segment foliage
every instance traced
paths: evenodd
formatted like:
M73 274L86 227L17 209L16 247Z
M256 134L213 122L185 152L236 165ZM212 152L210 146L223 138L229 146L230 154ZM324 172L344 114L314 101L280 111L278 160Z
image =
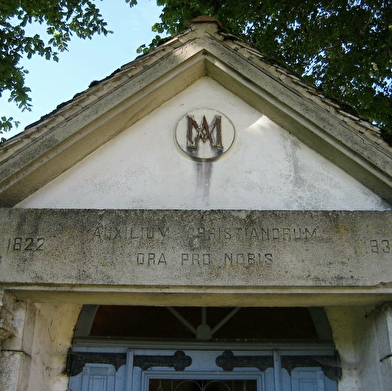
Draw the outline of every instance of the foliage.
M16 121L11 117L2 116L0 119L0 134L1 134L8 131L14 127L18 127L19 125L19 121ZM7 140L3 137L0 138L0 143L5 141Z
M227 31L245 40L263 52L265 56L282 64L320 88L324 94L357 110L357 112L380 126L385 139L392 143L392 60L391 52L392 40L392 8L388 0L279 0L248 1L244 0L157 0L157 4L164 7L161 16L161 21L152 26L155 32L175 34L185 29L188 21L200 15L208 15L219 19ZM10 101L14 101L21 110L31 110L30 90L25 84L26 69L19 65L21 57L37 55L57 61L59 52L66 50L72 36L91 39L94 34L109 34L105 23L94 0L5 0L0 3L0 97L5 90L10 92ZM34 22L46 25L50 39L46 43L39 35L29 36L26 32L26 26ZM1 117L0 122L0 134L18 123L11 118ZM146 52L157 45L161 37L157 36L149 46L142 45L138 52ZM124 0L132 6L136 4L138 0Z
M289 0L266 0L260 1L238 0L157 0L158 5L164 6L160 22L153 26L157 32L167 31L171 34L177 33L185 28L188 21L200 15L212 16L220 20L227 31L249 42L266 56L282 64L320 88L325 95L353 108L361 115L376 123L381 127L386 139L392 139L392 8L389 0L311 0L307 1Z
M58 53L67 50L68 44L72 36L91 39L94 34L107 34L111 32L106 29L106 24L93 0L2 0L0 4L0 98L6 90L10 92L9 101L13 101L22 111L31 109L31 99L29 95L30 89L25 84L25 75L29 72L20 65L20 60L24 57L30 58L34 55L38 55L50 60L58 61ZM45 24L49 38L47 42L37 34L29 35L27 31L30 23ZM2 117L0 121L0 134L18 124L11 118ZM125 0L132 6L136 4L136 0Z

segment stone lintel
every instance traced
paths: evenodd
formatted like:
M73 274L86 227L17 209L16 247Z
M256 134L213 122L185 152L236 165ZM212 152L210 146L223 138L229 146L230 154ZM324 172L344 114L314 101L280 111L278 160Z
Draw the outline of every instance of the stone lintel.
M308 295L321 294L357 296L372 292L385 301L392 293L392 212L272 211L190 211L168 210L56 210L0 209L0 274L3 287L16 291L59 292L65 290L99 292L110 291L119 295L131 292L153 294L162 292L199 295L208 292L218 294L277 294Z

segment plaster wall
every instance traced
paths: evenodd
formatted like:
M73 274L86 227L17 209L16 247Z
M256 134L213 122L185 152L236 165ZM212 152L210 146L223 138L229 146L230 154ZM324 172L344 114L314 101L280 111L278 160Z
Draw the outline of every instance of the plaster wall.
M20 351L12 353L3 348L1 384L0 390L14 391L18 390L31 391L62 391L67 390L68 379L64 373L67 353L72 341L73 333L81 306L64 304L36 304L35 321L29 320L20 330L30 333L34 330L33 338L27 338L31 346L27 348L28 354L24 354ZM391 329L386 327L389 323L390 315L376 311L376 316L371 315L364 307L327 307L326 312L332 328L335 344L339 352L343 375L338 385L339 391L346 391L389 390L390 380L390 374L386 373L382 376L377 344L381 344L384 350L390 349L390 342L385 339L380 340L382 335L390 337ZM374 333L376 325L382 322L383 332ZM13 376L16 372L20 376Z
M68 379L64 373L67 354L71 344L73 333L81 307L77 305L65 304L53 304L44 303L40 304L36 304L37 310L37 317L35 323L35 332L32 341L31 367L27 387L20 389L28 391L63 391L67 389Z
M0 391L63 391L67 389L68 379L64 373L66 362L67 354L72 342L73 332L81 309L81 305L37 303L33 303L28 300L24 301L16 299L13 295L7 293L2 296L3 303L2 316L14 331L9 337L4 339L0 347ZM5 310L8 315L4 314Z
M194 84L110 141L70 169L20 203L18 207L31 208L184 209L253 209L266 210L270 209L297 210L383 210L391 208L376 195L350 176L253 108L209 78L205 77ZM180 149L175 139L176 124L190 111L203 108L217 110L230 119L235 129L235 140L230 149L217 160L212 162L201 162L193 160Z
M68 350L71 345L75 326L81 309L81 305L41 303L32 304L26 301L16 300L9 295L13 302L6 304L13 313L13 325L18 333L14 336L3 341L0 364L0 390L15 391L63 391L67 389L68 379L64 373ZM392 314L389 306L384 306L375 309L362 307L329 307L325 308L332 330L335 344L340 356L343 377L338 384L339 391L345 391L390 390L391 381L390 370L391 340L392 333L391 324Z
M392 338L392 312L389 305L384 305L375 308L359 307L329 307L325 308L333 333L335 345L340 357L343 377L339 383L339 391L390 390L392 385L390 356L391 357L392 346L391 342Z
M380 389L392 390L392 314L392 310L390 304L386 304L377 309L374 313L373 316L375 320L373 329L372 330L372 350L375 354L374 360L377 364L378 367L376 372L380 379ZM369 377L374 376L374 373L369 375Z
M339 383L339 391L364 391L368 389L363 387L369 380L361 369L361 362L365 359L361 355L363 349L358 345L369 341L369 334L368 329L373 322L369 319L365 317L366 313L363 307L326 307L325 310L327 315L333 332L333 336L336 348L338 350L342 369L342 378ZM372 366L373 362L368 362L369 366ZM373 375L374 380L379 380ZM374 390L383 388L377 387ZM370 369L374 370L374 366Z
M29 375L31 367L32 347L32 343L35 329L36 309L34 305L26 301L17 300L13 295L7 294L2 294L1 301L2 301L1 318L8 323L10 329L13 330L9 337L4 339L0 347L0 391L28 390Z

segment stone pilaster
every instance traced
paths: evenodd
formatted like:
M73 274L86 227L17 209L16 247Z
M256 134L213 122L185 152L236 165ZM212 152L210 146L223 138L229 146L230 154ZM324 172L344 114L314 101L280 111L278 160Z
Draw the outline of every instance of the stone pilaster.
M7 296L4 291L0 290L0 351L1 349L2 341L12 336L16 336L17 331L13 325L12 326L13 320L13 314L9 304L9 300L7 300Z
M0 341L1 345L0 352L0 391L12 391L27 390L29 379L31 363L31 348L33 340L34 321L35 313L34 306L23 301L19 301L11 294L2 290L0 293Z
M392 390L392 303L385 303L377 309L374 314L375 322L374 332L375 336L375 340L378 352L378 360L380 369L380 373L383 387L382 390Z

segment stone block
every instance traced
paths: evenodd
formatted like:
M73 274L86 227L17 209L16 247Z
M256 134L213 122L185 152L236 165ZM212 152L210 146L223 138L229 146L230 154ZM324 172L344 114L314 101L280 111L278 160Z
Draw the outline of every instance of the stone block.
M31 362L31 358L22 352L6 351L2 351L0 354L0 391L11 391L28 390L29 378L29 371Z
M0 214L0 273L3 284L15 286L20 284L53 285L69 284L74 285L86 284L118 286L233 287L316 287L350 289L360 292L361 287L375 287L388 294L392 286L391 250L392 246L392 212L299 212L132 210L29 210L1 209Z

